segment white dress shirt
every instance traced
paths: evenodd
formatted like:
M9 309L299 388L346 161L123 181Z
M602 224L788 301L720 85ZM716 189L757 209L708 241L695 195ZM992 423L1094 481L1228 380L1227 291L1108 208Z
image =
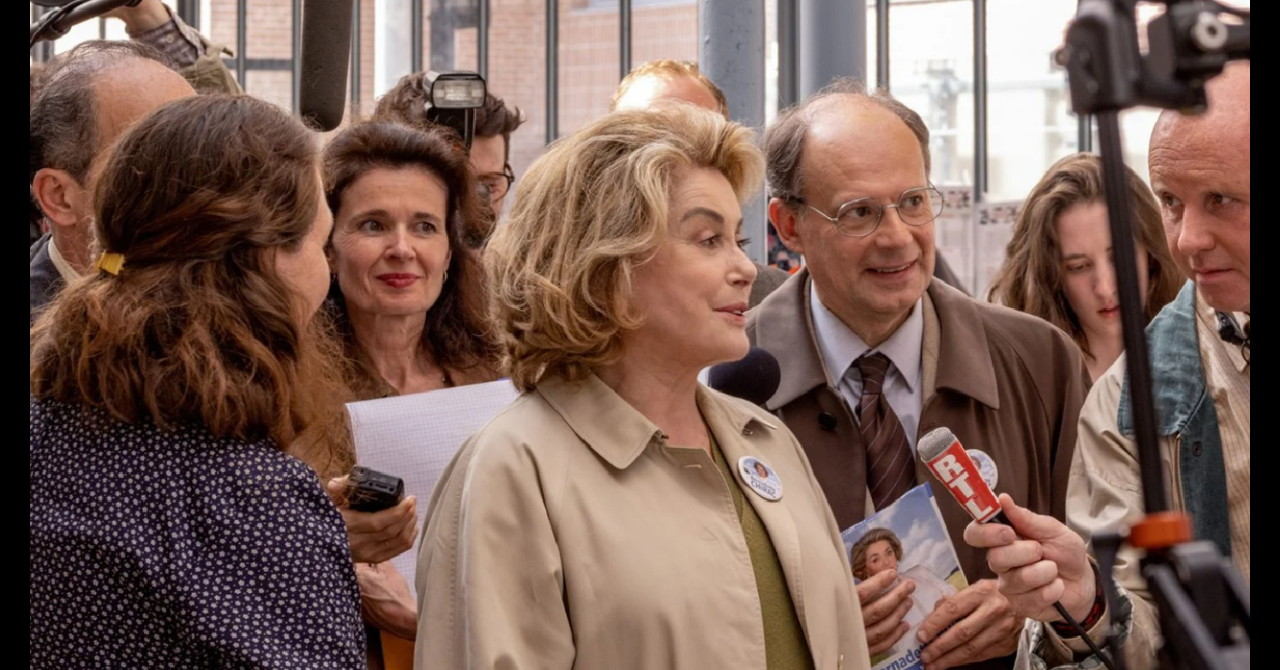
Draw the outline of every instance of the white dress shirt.
M914 453L923 401L922 368L922 351L924 324L923 309L923 296L914 306L906 321L885 341L875 348L870 347L821 302L816 286L810 283L811 315L819 350L828 378L841 393L858 421L857 410L862 392L862 380L860 372L853 364L859 357L870 351L884 354L891 361L882 391L902 424L909 445Z

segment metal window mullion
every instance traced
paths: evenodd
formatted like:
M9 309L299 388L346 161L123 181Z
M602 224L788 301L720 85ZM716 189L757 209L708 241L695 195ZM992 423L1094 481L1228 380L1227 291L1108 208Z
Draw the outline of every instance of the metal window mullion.
M350 106L353 116L358 116L361 102L361 63L362 35L361 20L362 0L354 0L353 5L349 83L350 89Z
M180 18L189 25L203 32L210 32L207 30L202 30L201 23L199 0L177 0L176 6L176 10Z
M292 13L291 36L292 43L291 82L292 106L295 113L300 111L301 75L301 32L302 10L302 0L292 0Z
M237 0L236 59L236 70L237 82L243 90L248 91L247 82L245 81L246 69L247 29L247 0Z
M973 28L974 50L973 60L974 74L974 165L974 202L980 202L985 200L988 185L987 136L987 75L986 0L973 0Z
M619 11L620 79L625 77L631 70L632 52L632 0L619 0Z
M1093 148L1092 116L1087 114L1077 116L1077 151L1084 152L1091 152Z
M477 59L478 73L487 80L489 76L489 30L491 21L489 0L478 0L477 35Z
M797 17L797 8L798 0L777 0L777 15L776 23L778 50L778 81L779 111L798 102Z
M558 124L558 50L559 4L558 0L546 0L546 42L545 47L546 87L545 91L546 121L546 141L548 145L558 138L559 133Z
M887 90L890 86L890 67L889 63L890 45L889 21L890 15L890 0L876 0L877 11L876 16L877 46L876 60L877 68L877 86Z
M410 60L412 72L417 73L423 71L423 57L424 37L423 32L424 10L424 0L411 0L411 56Z

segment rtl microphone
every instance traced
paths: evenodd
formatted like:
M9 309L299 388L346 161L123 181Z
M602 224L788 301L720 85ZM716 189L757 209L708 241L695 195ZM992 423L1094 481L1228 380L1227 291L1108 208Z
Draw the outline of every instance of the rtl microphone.
M749 401L762 407L776 393L781 380L780 366L776 358L767 351L758 347L751 347L745 357L737 361L714 366L710 369L708 377L708 386L725 394Z
M1012 527L1012 524L1004 514L996 496L982 475L981 471L950 429L940 426L920 438L917 444L917 452L935 478L940 482L960 505L979 523L995 522ZM1054 607L1061 618L1071 626L1108 668L1112 667L1109 657L1104 654L1083 628L1068 612L1060 602L1055 602Z
M313 128L323 131L333 130L341 124L345 108L353 16L353 0L305 0L302 18L301 63L299 73L299 114Z
M1004 514L995 494L983 478L980 470L951 430L944 426L931 431L919 439L916 452L932 474L947 490L957 502L979 523L994 522L1012 526Z

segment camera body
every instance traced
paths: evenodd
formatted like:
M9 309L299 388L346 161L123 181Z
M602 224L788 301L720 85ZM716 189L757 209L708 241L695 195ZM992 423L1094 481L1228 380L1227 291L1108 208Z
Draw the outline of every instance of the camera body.
M395 506L403 498L404 486L403 481L399 478L361 466L354 466L349 477L348 509L365 512L376 512Z

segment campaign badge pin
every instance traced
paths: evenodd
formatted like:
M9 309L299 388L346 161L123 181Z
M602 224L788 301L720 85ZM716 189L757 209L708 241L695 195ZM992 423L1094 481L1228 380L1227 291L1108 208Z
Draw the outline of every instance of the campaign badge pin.
M998 470L994 461L989 455L982 451L975 449L968 449L967 452L979 471L981 477L992 491L996 491L998 480Z
M759 459L749 456L743 456L738 463L738 471L744 482L750 488L758 495L769 501L778 501L782 496L782 485L776 472L769 466Z

